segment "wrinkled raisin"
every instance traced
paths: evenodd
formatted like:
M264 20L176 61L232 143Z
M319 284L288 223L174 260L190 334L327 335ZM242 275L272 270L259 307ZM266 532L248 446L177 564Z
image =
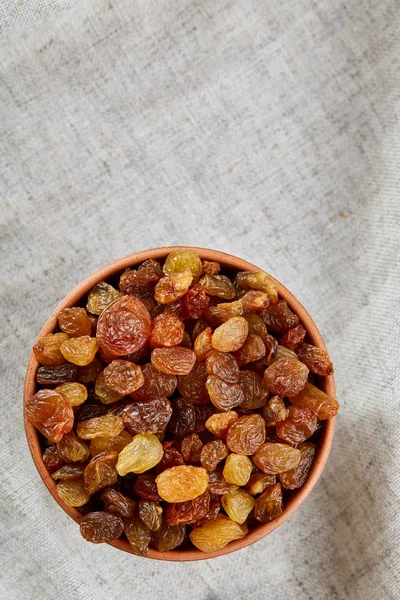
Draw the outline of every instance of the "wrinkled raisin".
M150 433L145 433L134 436L131 442L120 452L116 468L119 475L123 476L130 472L140 474L152 468L162 459L163 453L163 447L157 437Z
M208 355L212 350L212 342L211 344L212 336L212 330L209 326L206 329L197 335L194 342L193 349L196 355L197 361L201 362L205 361Z
M99 543L110 542L115 539L119 538L123 531L124 525L122 518L120 516L102 511L98 511L85 514L81 522L80 527L81 535L88 541L95 543Z
M257 520L263 523L268 522L282 514L282 491L280 483L277 483L266 487L262 494L256 499L254 510L254 515Z
M41 365L48 366L58 366L63 365L66 361L60 350L61 344L70 337L65 333L57 333L55 334L51 334L39 339L33 347L33 351L36 358Z
M155 474L146 472L138 476L136 481L134 485L134 491L139 497L155 502L161 501L161 498L158 493L155 478L156 480Z
M208 490L212 493L217 495L221 495L235 492L238 488L237 484L230 483L226 481L223 475L222 471L219 470L209 473L209 479Z
M231 541L243 538L247 533L247 526L244 524L240 525L227 517L221 516L219 518L209 521L202 526L193 529L190 535L191 543L203 552L214 552L224 547Z
M227 433L226 442L229 449L236 454L245 454L247 455L254 454L257 450L265 441L266 432L264 419L259 414L251 414L239 418L230 426Z
M78 307L74 307L62 309L58 315L58 321L60 330L72 337L89 336L91 335L92 328L90 320L85 309Z
M278 292L277 287L273 279L268 274L261 270L255 271L246 271L237 273L236 277L236 281L240 288L245 289L252 289L265 292L270 298L271 302L277 302L278 298Z
M69 402L72 407L81 405L86 400L88 395L87 388L83 385L79 383L75 382L71 382L60 385L56 389L56 391L63 393Z
M276 426L276 432L279 438L290 444L297 444L304 441L312 435L316 429L317 425L317 416L309 408L297 406L289 406L286 419L277 423Z
M282 300L275 303L270 306L261 313L262 318L266 324L268 331L280 333L286 333L286 332L299 324L299 318L295 313L291 311L286 302Z
M53 473L63 467L64 461L58 450L56 445L48 447L44 452L42 459L45 466L47 470L51 473Z
M167 522L163 522L160 528L155 532L153 532L151 539L151 544L158 552L167 552L181 545L185 537L185 525L170 526Z
M266 370L264 374L264 381L270 393L283 397L294 396L300 392L305 386L307 382L308 372L308 367L296 359L292 358L281 358L274 361Z
M152 331L149 340L149 344L151 348L173 347L181 343L184 335L184 323L175 314L167 313L163 313L155 318L152 323Z
M168 430L172 432L174 435L181 436L189 434L194 430L196 422L195 419L195 413L193 405L188 401L182 398L178 398L171 402L172 408L172 415L168 424Z
M118 394L124 396L132 393L143 385L144 381L144 377L139 366L127 360L113 360L104 370L104 380L107 387Z
M243 524L254 507L255 501L253 497L244 490L240 489L233 493L223 495L221 499L222 506L230 519L236 523Z
M64 435L62 439L58 442L57 447L58 451L65 461L72 462L85 462L89 457L89 450L87 445L76 435L74 431L70 431L70 432Z
M119 288L123 294L136 296L142 299L153 295L155 285L163 275L161 265L154 260L153 263L146 266L142 266L137 270L133 270L129 269L121 274L119 282Z
M214 349L224 352L233 352L239 349L244 343L248 334L248 325L246 320L242 317L233 317L215 329L212 338L212 345Z
M157 531L161 527L162 521L162 516L163 510L159 503L152 502L147 500L141 499L138 506L138 517L149 531Z
M86 366L93 360L99 347L97 339L87 335L85 336L69 338L61 344L60 350L65 359L74 364L80 366Z
M266 487L275 483L276 481L276 476L263 473L254 473L250 478L246 486L246 490L249 494L254 495L258 495L262 493Z
M306 331L304 327L300 324L290 329L282 336L280 340L280 344L295 351L300 344L302 344L306 335Z
M245 315L259 311L260 311L268 307L271 301L270 296L266 293L261 291L253 290L248 291L240 298L244 308L244 313Z
M177 301L184 296L192 282L193 278L191 271L187 270L182 272L169 274L159 280L155 287L154 296L155 300L160 304L168 304Z
M97 376L94 389L96 397L105 405L112 404L122 399L124 395L112 390L106 384L104 371Z
M58 483L56 487L58 495L68 506L79 507L83 506L89 501L90 497L87 493L84 487L83 481L79 480L66 480Z
M49 440L56 443L60 441L65 434L69 433L72 429L74 420L74 416L72 408L67 399L63 394L55 390L45 389L41 389L33 396L28 399L25 406L25 412L28 420L33 425Z
M122 296L121 292L117 290L110 285L103 281L95 285L89 293L86 308L88 312L95 315L99 315L114 301Z
M196 252L190 249L185 249L183 250L175 251L168 254L163 267L164 274L181 273L187 270L191 273L194 278L198 278L202 273L202 263L200 258Z
M183 438L181 444L181 453L183 458L186 463L200 463L203 444L199 436L195 433L191 433Z
M279 474L280 481L283 487L287 489L295 489L301 487L305 482L314 460L316 449L315 443L307 442L303 442L297 446L301 453L300 461L296 467L283 473Z
M209 471L214 471L218 464L227 457L228 453L228 448L222 440L214 440L205 444L202 449L200 458L202 467Z
M172 415L172 409L170 401L166 398L160 397L149 401L133 402L129 403L122 411L122 417L126 428L131 434L144 433L156 433L165 429Z
M139 518L133 517L124 520L124 532L130 544L133 554L140 556L146 556L149 548L151 537L151 533Z
M221 379L228 383L239 383L240 374L238 365L234 355L216 350L212 350L206 360L206 370L209 375L215 375Z
M300 451L287 444L279 443L273 443L267 442L260 447L253 456L252 459L255 465L263 472L272 475L287 471L294 468L298 465L301 456Z
M209 418L215 413L215 408L211 403L206 405L194 405L195 414L196 418L196 423L194 433L202 433L206 432L206 423Z
M202 262L202 266L204 275L212 276L214 275L218 275L220 271L220 267L221 268L219 263L214 261L203 260Z
M79 368L78 373L78 378L80 382L84 384L91 383L95 382L96 378L103 369L103 366L101 362L98 358L94 358L92 362L88 365Z
M268 394L268 390L263 381L256 373L246 370L240 371L240 384L243 394L243 399L240 405L240 408L254 410L260 408L267 402Z
M209 510L210 504L210 496L208 491L205 491L204 493L189 501L168 504L165 517L166 521L169 525L184 525L193 523L205 517Z
M149 400L155 397L167 397L173 394L177 386L177 380L176 376L162 373L156 369L150 364L147 364L142 367L142 372L144 379L144 384L131 395L137 400Z
M245 455L232 453L227 457L223 471L223 476L227 482L242 486L246 485L250 477L252 470L252 463L248 456Z
M84 471L84 467L79 465L64 465L52 474L52 478L57 481L58 480L64 481L73 480L82 480L83 475Z
M112 438L118 435L123 430L124 426L122 418L111 414L107 414L102 416L89 419L79 423L77 426L77 433L80 438L85 439L92 439L98 437Z
M215 375L212 375L207 378L206 385L211 401L218 410L227 411L241 404L243 400L243 391L239 384L235 384L227 383Z
M309 369L313 373L321 375L331 375L333 372L333 366L327 351L312 345L304 343L298 347L296 351L299 358Z
M184 460L182 454L178 449L173 447L173 442L163 442L163 455L161 460L156 466L156 470L157 474L161 473L161 472L174 466L184 465Z
M186 314L190 319L199 319L206 309L207 309L210 302L209 298L203 289L198 283L190 289L186 293L183 298L183 302Z
M119 434L115 436L110 438L102 437L96 437L90 441L89 450L91 455L95 456L103 452L111 452L115 451L119 453L126 445L132 441L132 437L127 431L123 430Z
M201 467L197 467L188 465L183 465L167 469L157 476L156 481L158 493L165 501L174 503L177 502L183 502L194 499L204 493L207 488L208 482L208 475L206 470Z
M207 373L204 363L200 363L196 362L188 375L178 375L178 389L181 395L187 400L188 400L194 404L207 404L211 401L206 387Z
M265 420L268 427L274 427L278 422L286 420L287 415L287 409L285 405L284 401L280 396L275 395L270 398L264 408L263 407L262 415Z
M305 386L297 395L289 396L290 402L295 405L308 408L316 414L319 420L323 420L333 418L337 413L339 408L339 404L337 400L329 396L324 392L308 382L307 382Z
M205 423L205 427L216 437L220 439L225 439L229 428L235 421L239 418L237 412L233 411L228 411L221 413L216 413L210 416Z
M107 512L119 515L124 518L132 517L136 511L136 503L132 500L118 491L110 487L105 488L101 495L101 499L104 505L104 510Z
M227 303L219 303L219 304L210 306L205 312L204 315L205 319L213 326L217 326L226 322L232 318L242 316L244 315L244 309L243 304L241 300L231 302Z
M103 452L91 459L85 469L83 478L84 480L85 488L89 495L92 495L99 490L105 487L113 485L117 482L118 476L116 469L116 465L118 457L118 452Z
M78 378L78 367L73 364L65 364L58 366L42 366L38 368L36 379L38 384L45 385L57 385L70 382L75 382Z
M215 296L227 300L232 300L236 297L236 293L234 285L228 277L223 275L206 275L200 279L200 284L203 289L207 294L211 296Z
M153 350L151 356L151 363L154 368L163 373L173 375L186 375L191 371L196 361L196 355L191 349L179 347L167 348L158 348Z

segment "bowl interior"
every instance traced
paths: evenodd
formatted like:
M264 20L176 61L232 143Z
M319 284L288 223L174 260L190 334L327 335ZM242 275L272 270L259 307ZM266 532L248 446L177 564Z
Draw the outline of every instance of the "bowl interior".
M254 543L268 534L281 525L296 510L309 494L319 478L325 466L330 450L334 433L335 419L323 421L319 433L316 456L307 480L303 487L288 494L281 516L268 523L259 525L251 529L243 539L232 542L222 549L212 553L204 553L196 549L179 549L162 553L149 548L148 558L172 561L188 561L205 559L230 553ZM175 246L147 250L124 257L98 270L87 278L65 297L49 318L40 333L39 338L54 331L57 325L57 315L62 308L77 305L93 286L100 281L109 279L127 267L132 267L148 259L163 260L169 252L189 247ZM64 511L78 523L82 520L82 514L78 509L67 505L60 499L56 491L56 484L42 462L42 451L38 432L24 417L26 435L33 459L41 477L47 488ZM281 284L275 280L281 297L299 317L306 330L309 341L316 346L326 349L320 333L308 313L293 295ZM214 250L192 247L203 259L219 262L225 270L256 270L260 268L240 258ZM32 352L27 369L24 391L24 403L36 390L36 372L39 365ZM318 386L329 395L335 396L334 376L319 377ZM128 552L132 552L128 540L120 539L110 543L115 547Z

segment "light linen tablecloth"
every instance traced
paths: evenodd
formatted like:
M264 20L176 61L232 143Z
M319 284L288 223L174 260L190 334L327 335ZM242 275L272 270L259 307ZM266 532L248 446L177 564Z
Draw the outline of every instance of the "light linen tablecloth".
M400 310L399 223L400 6L397 0L210 1L69 0L0 0L2 35L0 39L1 357L1 494L0 596L4 600L124 600L128 598L192 600L396 600L400 599L399 520L399 361ZM22 386L30 348L46 318L64 295L93 270L116 258L144 248L177 243L212 247L242 256L270 272L290 288L310 312L323 333L336 367L337 394L341 404L332 454L320 482L298 512L278 530L256 545L220 559L190 564L166 564L129 556L107 546L84 543L77 526L58 507L40 481L25 443L22 418Z

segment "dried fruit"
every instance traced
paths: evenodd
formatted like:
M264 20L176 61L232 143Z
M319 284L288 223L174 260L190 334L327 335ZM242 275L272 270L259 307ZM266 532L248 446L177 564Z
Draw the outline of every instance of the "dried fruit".
M120 537L124 529L124 522L120 516L102 511L97 511L86 514L82 519L80 526L81 535L88 541L95 543L101 543L110 542Z
M59 497L69 506L78 507L82 506L88 502L90 498L85 490L84 486L83 481L79 480L67 480L59 482L56 487Z
M76 307L62 309L58 315L58 323L61 330L62 331L72 337L91 336L92 326L86 310L84 308Z
M206 405L194 405L195 414L196 418L196 425L193 433L202 433L206 432L206 423L209 418L215 413L215 407L211 403Z
M309 369L313 373L321 375L331 375L333 372L333 366L327 351L312 345L304 343L298 347L296 351L299 358Z
M306 335L306 331L304 327L300 324L290 329L281 337L280 342L281 345L294 350L301 344L302 344Z
M263 310L269 306L271 300L269 295L261 291L251 290L247 292L240 298L242 302L244 309L244 315L248 314Z
M209 471L214 471L218 464L228 456L228 448L222 440L214 440L205 444L202 449L200 458L202 467Z
M212 338L212 345L214 349L224 352L233 352L239 349L244 343L248 334L248 325L246 320L242 317L233 317L215 329Z
M189 501L168 504L165 517L166 521L169 525L184 525L193 523L200 519L204 518L208 513L210 505L210 496L208 491L205 491L204 493Z
M117 482L118 476L116 469L116 465L118 458L118 452L103 452L91 459L85 469L83 478L86 490L90 496L99 490L105 487L114 485Z
M208 475L206 470L201 467L197 467L188 465L183 465L167 469L157 476L156 481L158 492L162 499L168 502L183 502L194 499L204 493L207 488L208 482Z
M200 363L196 362L190 372L186 375L178 375L178 390L183 397L194 404L207 404L211 401L206 387L207 373L204 363Z
M234 492L238 489L238 485L231 483L227 482L224 477L222 471L217 470L213 472L209 473L209 479L208 490L212 493L217 495L221 495Z
M149 340L149 344L151 348L172 347L181 343L184 335L184 323L175 314L169 313L164 313L157 316L152 323L152 331Z
M263 523L268 522L282 514L282 491L280 483L276 483L276 484L266 487L263 493L256 499L254 510L254 515L257 520Z
M162 521L162 516L163 510L161 506L157 503L142 499L140 499L138 507L138 517L149 531L157 531L161 527Z
M137 365L127 360L118 359L113 361L105 368L103 373L104 377L104 382L108 389L122 396L131 394L143 385L144 381L144 377L141 368Z
M304 442L298 445L298 449L301 453L300 461L295 468L280 474L279 478L282 486L287 489L295 489L303 486L313 463L316 452L316 445L310 442Z
M144 379L144 384L131 395L137 400L149 400L155 397L167 397L173 394L177 386L177 379L175 375L169 375L161 372L156 369L150 364L147 364L142 367L142 372Z
M94 387L96 397L104 404L106 405L114 403L122 399L124 395L116 392L110 389L106 384L104 371L98 375L95 384L95 389Z
M204 275L210 275L208 276L218 275L220 271L220 264L217 262L205 260L202 261L202 266Z
M232 453L227 457L223 471L223 476L227 482L242 486L246 485L250 477L252 470L252 463L248 456L240 454L236 454Z
M246 365L251 362L258 360L262 358L266 355L266 348L264 343L258 335L254 334L249 334L246 339L246 340L239 350L236 351L234 355L236 359L238 366L242 367Z
M183 298L183 302L186 314L190 319L199 319L206 309L208 308L210 301L209 297L206 294L201 285L197 284L190 289L186 293Z
M261 270L256 271L246 271L237 273L236 277L236 281L240 288L247 290L248 289L263 291L269 296L271 302L277 302L278 298L278 292L277 287L273 279L268 274Z
M265 429L265 420L258 414L249 414L241 417L234 422L229 428L227 433L226 442L229 449L236 454L244 454L249 455L254 453L265 441L266 430Z
M87 335L85 336L69 338L60 345L60 350L65 359L70 362L79 366L86 366L93 360L98 349L99 348L97 339Z
M91 397L82 405L77 408L75 412L75 420L76 424L77 424L86 420L105 415L107 411L106 406L98 403L97 400L92 397L93 393L91 391Z
M28 399L25 406L25 413L28 420L34 426L49 440L56 443L60 441L64 435L68 433L72 430L74 419L73 410L66 397L61 393L55 390L47 389L41 389L33 396Z
M248 324L248 332L259 336L265 342L267 334L267 330L264 320L257 314L255 313L245 314L245 318Z
M203 289L208 295L218 297L227 300L233 300L236 296L236 291L234 285L228 277L224 275L206 275L200 279L200 284Z
M263 311L261 315L269 331L280 333L286 333L286 332L299 324L299 318L295 313L291 311L286 302L282 300L271 305Z
M101 362L98 358L94 358L92 362L88 365L79 368L78 375L79 382L84 384L91 383L95 382L96 378L103 369L103 366Z
M271 475L263 473L254 473L250 478L246 486L246 490L249 494L253 495L257 495L262 493L266 487L275 483L276 479L275 475Z
M246 524L240 525L228 518L221 515L217 519L209 521L202 526L193 529L190 535L190 539L194 546L204 552L214 552L224 547L231 541L243 538L248 532Z
M308 368L302 363L296 359L292 358L281 358L274 361L266 370L264 374L264 381L270 393L278 395L282 397L294 396L300 392L305 386L307 382L308 372Z
M101 499L104 505L104 510L107 512L120 515L122 517L127 518L133 516L136 512L137 507L135 502L129 498L118 491L110 487L106 487L103 491L101 495Z
M223 507L229 518L236 523L243 524L254 507L255 501L253 497L244 490L240 489L235 492L223 495L221 501Z
M221 379L228 383L239 383L240 377L239 367L235 358L232 354L223 352L216 350L212 350L206 360L206 370L209 375L215 375Z
M65 333L58 333L54 334L50 334L39 339L33 347L33 352L36 358L41 365L50 366L59 366L65 363L66 361L60 350L61 344L68 339L69 336Z
M267 442L260 447L253 456L252 459L254 463L259 469L265 473L273 475L287 471L296 467L300 460L301 455L300 451L287 444L279 443L273 443Z
M140 298L146 298L153 295L155 286L158 281L163 275L161 265L155 261L145 261L149 264L142 266L137 270L133 270L129 269L122 273L119 282L119 288L123 294L136 296Z
M83 475L84 471L84 467L77 465L64 465L52 474L52 478L57 481L58 480L64 481L75 480L82 480Z
M286 419L277 423L276 428L276 432L279 438L290 444L297 444L304 441L312 435L316 429L317 425L317 415L308 408L297 406L289 406Z
M152 533L151 544L158 552L167 552L181 545L185 537L185 525L170 526L167 522L163 522L160 528L155 532Z
M120 452L116 467L119 475L123 476L130 472L137 473L142 473L152 468L162 459L163 453L163 449L162 445L155 435L148 433L135 435L130 443Z
M71 406L73 407L81 405L86 400L88 395L87 388L83 385L79 383L74 382L70 382L61 385L56 388L56 391L61 392L68 400Z
M193 349L196 355L196 359L200 362L205 361L208 355L212 350L212 330L210 327L206 327L203 331L198 334L194 342Z
M157 474L174 466L184 465L184 461L181 452L177 449L171 445L175 442L163 442L163 455L161 460L156 466L156 470Z
M284 401L280 396L275 395L270 398L262 411L262 415L268 427L274 427L278 422L286 420L287 415L287 409L285 405Z
M54 445L49 447L44 451L42 459L45 466L47 470L51 473L55 472L61 468L65 462L59 453L56 445Z
M48 385L56 385L76 381L78 377L78 366L71 364L65 364L58 366L42 366L38 368L36 379L38 383L45 386Z
M202 447L203 449L203 443L200 438L196 433L191 433L183 438L181 444L181 453L183 458L186 463L200 463L201 457Z
M147 527L143 524L141 520L135 517L130 518L125 520L124 527L124 532L130 544L132 550L135 555L142 556L146 556L147 554L151 539L151 534Z
M72 462L85 462L89 457L89 450L87 445L76 435L74 431L70 431L70 432L64 435L62 439L58 442L57 447L59 453L65 461Z
M89 419L79 423L76 430L79 437L83 439L93 439L97 437L112 438L121 433L124 427L123 421L121 417L111 414L107 414L102 416Z
M163 373L171 375L185 375L189 373L193 367L196 361L196 354L190 349L177 346L172 348L158 348L152 351L151 358L151 363L154 368Z
M151 473L146 472L138 476L134 486L134 491L139 497L155 502L161 501L161 498L158 493L155 479L156 479L155 475Z
M149 401L133 402L129 403L122 411L122 416L126 429L133 435L139 433L156 433L165 429L172 415L172 409L170 401L166 398L160 397Z
M210 306L205 312L204 316L209 323L214 326L217 326L226 322L232 318L242 316L244 315L244 309L243 304L241 300L231 302L227 303L220 303L216 305Z
M270 364L276 360L280 359L281 358L288 358L297 359L298 361L298 357L296 353L292 350L281 345L277 345L276 351L275 355L270 362Z
M243 400L243 392L239 384L235 384L227 383L215 375L212 375L207 378L206 385L211 401L217 409L227 411L241 404Z
M115 436L110 438L102 437L96 437L90 441L89 450L91 455L95 456L103 452L111 452L115 451L119 453L124 447L132 441L132 437L127 431L123 430L119 434Z
M257 374L251 371L244 370L240 372L240 384L243 394L243 399L240 405L240 408L254 410L260 408L266 404L268 396L268 390L263 381Z
M196 280L202 273L202 265L201 260L197 253L190 249L186 249L169 253L165 261L163 269L165 274L181 273L188 270L192 275Z
M337 400L329 396L324 392L308 382L307 382L305 386L297 395L289 396L290 402L294 405L308 408L316 414L319 420L325 420L334 417L337 413L339 408L339 404Z
M170 274L160 279L155 287L154 296L156 301L161 304L169 304L178 300L184 296L192 282L193 278L191 271L187 270L182 272Z
M99 315L114 301L122 296L121 292L117 290L110 285L103 281L95 285L89 293L86 308L88 312L95 315Z
M238 414L234 411L229 411L222 413L216 413L210 416L205 423L205 427L216 437L220 439L225 439L229 428L238 418Z
M180 299L174 301L167 304L159 304L158 307L159 307L156 315L153 315L153 319L160 314L172 314L178 317L183 322L187 317L186 311L184 306L183 297L178 298Z

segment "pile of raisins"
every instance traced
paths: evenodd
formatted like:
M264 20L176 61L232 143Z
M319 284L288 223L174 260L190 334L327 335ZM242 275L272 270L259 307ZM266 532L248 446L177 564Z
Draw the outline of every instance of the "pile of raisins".
M219 263L203 260L191 249L169 253L163 265L152 259L120 274L118 288L105 281L96 284L79 307L63 308L58 315L59 330L38 340L33 350L40 365L37 371L38 390L25 404L27 418L42 434L44 464L56 482L58 495L69 506L78 507L84 515L80 527L83 538L94 543L109 542L125 535L135 554L145 556L150 546L161 552L192 544L204 552L213 552L246 535L248 529L281 516L286 494L304 485L315 456L319 423L336 415L339 404L316 386L317 376L328 376L334 371L327 352L306 342L306 331L285 301L279 298L275 283L264 271L223 273Z

